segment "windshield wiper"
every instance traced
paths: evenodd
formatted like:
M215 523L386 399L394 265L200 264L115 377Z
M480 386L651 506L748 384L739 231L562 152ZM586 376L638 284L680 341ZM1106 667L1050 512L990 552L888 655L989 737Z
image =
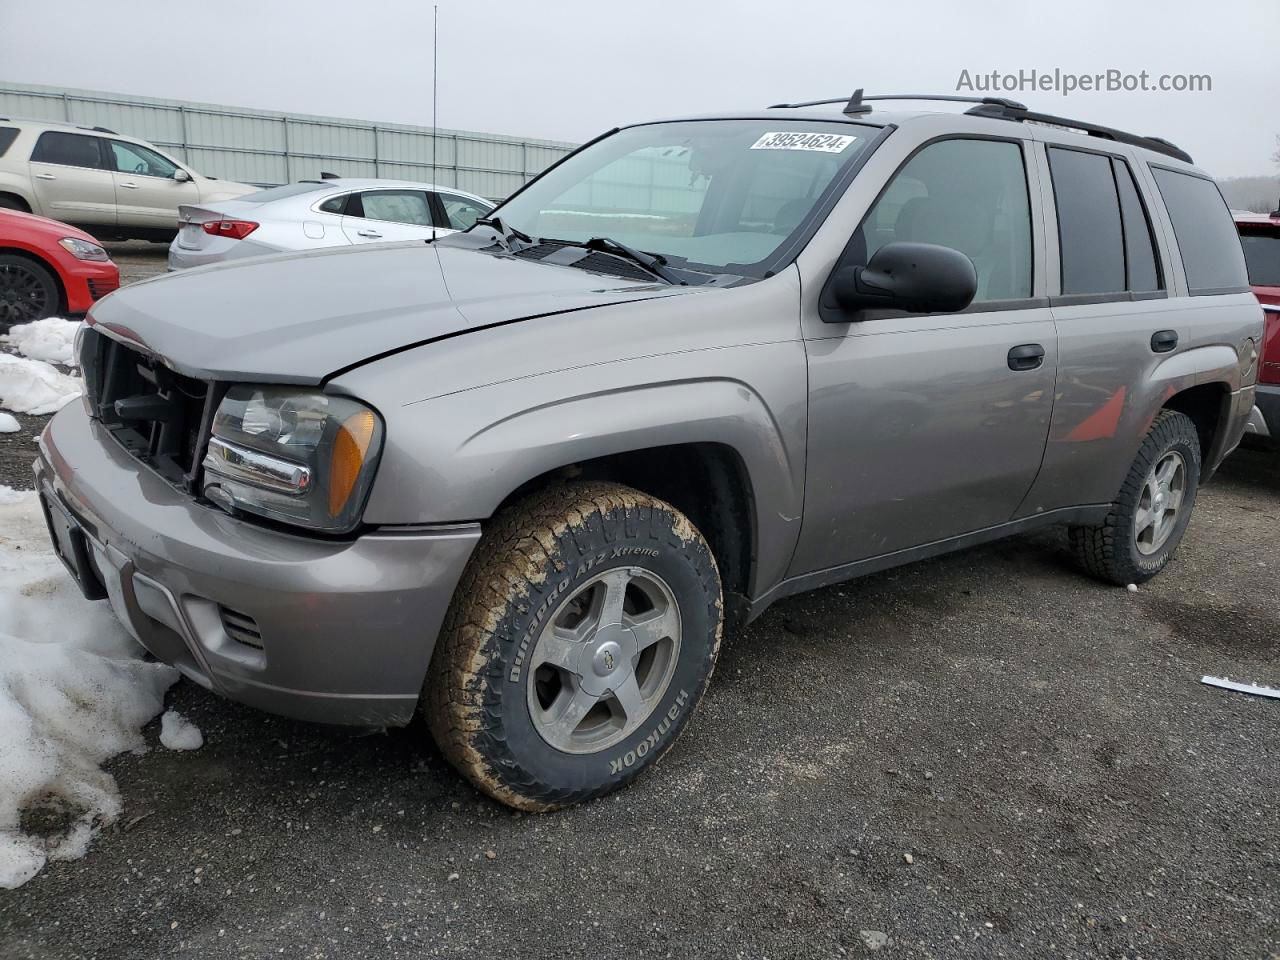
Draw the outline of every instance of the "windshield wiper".
M525 233L504 223L498 216L477 218L475 224L488 227L494 230L500 239L502 244L509 253L515 252L513 241L518 241L527 246L535 245L536 241Z
M595 237L583 242L565 242L570 246L576 246L598 251L632 261L667 283L675 285L688 285L686 281L673 271L666 268L667 260L664 256L647 253L615 240L607 237Z

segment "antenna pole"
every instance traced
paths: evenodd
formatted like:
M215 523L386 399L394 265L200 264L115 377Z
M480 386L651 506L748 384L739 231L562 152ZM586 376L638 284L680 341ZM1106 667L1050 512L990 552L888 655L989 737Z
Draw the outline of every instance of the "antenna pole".
M438 4L433 6L433 65L432 88L432 182L435 183L437 176L437 155L438 139L437 116L437 104L438 100L437 89L438 61Z

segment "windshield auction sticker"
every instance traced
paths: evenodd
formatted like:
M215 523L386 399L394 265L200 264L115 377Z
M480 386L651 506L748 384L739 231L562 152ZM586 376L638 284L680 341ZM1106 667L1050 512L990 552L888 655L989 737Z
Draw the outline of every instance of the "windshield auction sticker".
M749 149L756 150L796 150L835 153L843 152L857 138L853 136L816 133L788 132L770 132L762 135Z

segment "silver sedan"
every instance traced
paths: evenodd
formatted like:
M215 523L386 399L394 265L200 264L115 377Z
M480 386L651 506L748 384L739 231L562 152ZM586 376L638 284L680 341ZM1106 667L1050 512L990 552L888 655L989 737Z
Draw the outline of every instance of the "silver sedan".
M417 239L428 239L466 229L494 208L492 202L462 191L423 183L381 179L332 178L305 180L210 204L179 206L179 231L169 249L168 267L173 270L206 265L234 259L323 247Z

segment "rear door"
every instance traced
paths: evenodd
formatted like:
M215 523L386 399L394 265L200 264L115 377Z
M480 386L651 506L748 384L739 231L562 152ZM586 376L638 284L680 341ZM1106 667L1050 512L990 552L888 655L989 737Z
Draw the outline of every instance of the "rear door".
M93 135L49 130L40 134L33 149L29 164L31 180L38 205L37 213L53 219L93 228L117 225L115 187L112 175L107 167L104 146L101 138Z
M157 152L141 145L112 139L106 139L108 159L112 169L117 205L117 218L120 226L167 231L178 229L178 206L199 203L199 187L191 180L180 182L174 178L179 166Z
M1071 505L1108 503L1115 497L1148 425L1151 412L1163 399L1150 396L1153 370L1171 355L1192 345L1186 311L1170 312L1168 258L1150 214L1154 199L1128 154L1121 150L1089 149L1050 143L1042 146L1047 198L1057 221L1049 230L1059 260L1050 278L1052 311L1058 328L1061 369L1044 468L1021 513L1027 515ZM1158 339L1164 330L1179 337L1175 343Z
M348 241L357 244L434 238L435 230L429 197L426 191L403 188L361 191L349 197L342 220L342 230Z
M865 265L877 248L896 240L939 244L964 252L975 264L979 292L968 310L950 314L910 314L866 311L844 323L804 317L809 368L809 432L803 527L792 569L793 575L817 572L1003 524L1012 517L1039 471L1049 422L1057 361L1055 332L1036 267L1041 234L1037 186L1021 140L945 137L925 144L906 158L856 229L838 265Z

